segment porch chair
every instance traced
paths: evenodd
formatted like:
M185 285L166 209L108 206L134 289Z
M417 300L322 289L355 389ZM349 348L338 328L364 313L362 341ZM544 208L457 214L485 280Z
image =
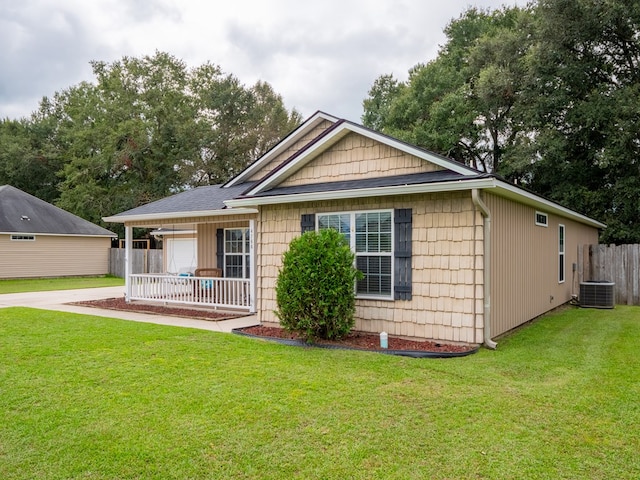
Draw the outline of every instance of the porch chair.
M194 282L194 298L198 299L205 296L211 296L205 293L213 288L214 284L213 280L202 280ZM222 277L222 269L216 268L197 268L194 273L194 277L214 277L218 278Z

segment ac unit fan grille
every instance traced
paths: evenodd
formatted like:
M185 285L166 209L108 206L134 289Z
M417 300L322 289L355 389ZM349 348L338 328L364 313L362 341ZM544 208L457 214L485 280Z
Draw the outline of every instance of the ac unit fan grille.
M584 307L601 308L614 308L615 304L615 298L614 289L615 283L607 282L582 282L580 285L580 305Z

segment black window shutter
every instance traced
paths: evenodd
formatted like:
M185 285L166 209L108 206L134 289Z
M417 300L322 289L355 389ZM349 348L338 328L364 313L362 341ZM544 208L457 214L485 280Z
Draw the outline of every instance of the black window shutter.
M412 245L412 209L395 209L394 214L395 237L394 254L394 274L395 278L394 285L394 299L399 300L411 300L412 296L412 274L411 267Z
M308 231L315 231L315 214L304 214L302 215L301 216L301 233L304 233Z
M216 239L217 243L216 246L216 256L217 268L224 270L224 229L217 229L216 234Z

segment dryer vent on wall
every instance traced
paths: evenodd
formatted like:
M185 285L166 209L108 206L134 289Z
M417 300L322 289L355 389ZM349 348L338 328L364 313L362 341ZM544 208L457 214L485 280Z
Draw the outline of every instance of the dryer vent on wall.
M599 308L614 308L615 304L615 293L614 291L615 283L602 281L594 281L590 282L580 282L580 293L579 298L580 306L584 307Z

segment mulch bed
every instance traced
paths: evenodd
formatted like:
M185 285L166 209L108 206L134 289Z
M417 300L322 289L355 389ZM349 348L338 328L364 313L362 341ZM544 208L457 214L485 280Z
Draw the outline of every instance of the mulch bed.
M387 350L447 353L461 353L472 352L478 348L474 346L449 344L429 341L415 341L389 336ZM353 332L341 340L328 341L326 340L319 340L313 343L323 346L325 345L329 346L344 347L384 352L385 350L380 347L380 335L361 332ZM240 332L260 337L285 339L294 340L301 340L300 337L283 329L278 327L255 326L238 329Z
M428 341L416 341L399 338L392 336L388 336L388 350L380 348L380 335L362 332L353 332L343 339L331 341L323 340L318 340L313 343L318 346L341 348L349 348L382 352L396 351L437 353L454 355L471 353L477 350L477 346L465 345L458 345ZM237 315L227 312L220 312L195 308L157 305L133 302L128 304L123 297L97 300L75 302L71 304L111 310L130 311L167 316L175 316L215 321L239 317L244 315ZM266 338L301 341L301 337L278 327L269 327L259 325L237 329L239 333Z
M220 312L195 308L154 305L141 303L127 303L123 297L111 298L98 300L74 302L71 304L76 305L92 307L104 309L124 311L133 311L158 315L183 317L215 321L239 317L244 315L238 315L227 312Z

